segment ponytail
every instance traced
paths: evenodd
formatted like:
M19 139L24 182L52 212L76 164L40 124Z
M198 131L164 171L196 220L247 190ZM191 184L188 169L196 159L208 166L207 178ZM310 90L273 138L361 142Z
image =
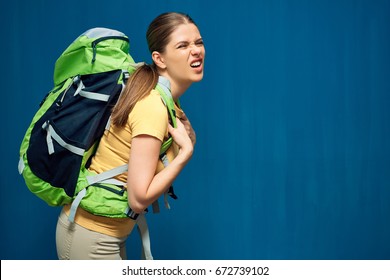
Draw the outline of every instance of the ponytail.
M115 126L122 127L126 125L129 115L132 110L137 102L147 96L156 85L158 81L158 73L155 65L149 65L145 64L141 66L130 76L125 88L120 97L117 103L113 109L111 118L112 122Z

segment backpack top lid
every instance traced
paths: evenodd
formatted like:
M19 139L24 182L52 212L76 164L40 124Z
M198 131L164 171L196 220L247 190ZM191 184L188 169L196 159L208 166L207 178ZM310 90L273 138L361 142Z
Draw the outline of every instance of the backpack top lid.
M86 31L73 41L57 60L55 64L54 75L54 84L56 87L70 77L80 75L100 73L120 69L125 70L131 73L135 71L135 64L133 59L128 52L130 47L128 38L124 33L112 29L96 27Z

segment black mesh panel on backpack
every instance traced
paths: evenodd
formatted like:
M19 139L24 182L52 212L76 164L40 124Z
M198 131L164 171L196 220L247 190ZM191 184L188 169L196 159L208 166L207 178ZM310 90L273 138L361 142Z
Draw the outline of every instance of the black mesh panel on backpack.
M68 143L74 145L87 151L103 134L112 108L115 104L122 89L122 85L118 83L122 70L115 71L81 76L81 80L85 86L84 90L91 92L110 95L109 101L107 102L89 99L79 95L73 96L78 86L73 84L66 93L65 95L61 94L42 117L37 121L31 133L30 145L27 151L27 158L34 173L43 180L50 183L53 187L63 188L69 196L73 197L83 158L82 156L75 154L64 148L53 140L54 149L54 153L49 156L47 141L47 131L41 127L48 120L58 135Z

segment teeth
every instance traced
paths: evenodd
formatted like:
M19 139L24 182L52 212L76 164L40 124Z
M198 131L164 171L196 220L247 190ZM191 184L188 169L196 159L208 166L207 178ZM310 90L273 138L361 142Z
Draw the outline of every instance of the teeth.
M201 65L200 61L196 62L195 62L191 64L191 67L197 67Z

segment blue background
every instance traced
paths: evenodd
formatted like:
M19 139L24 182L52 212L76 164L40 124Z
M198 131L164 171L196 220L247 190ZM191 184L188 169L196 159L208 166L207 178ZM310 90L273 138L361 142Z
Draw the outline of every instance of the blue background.
M150 61L144 35L150 21L161 12L179 11L188 13L198 22L207 50L204 80L190 89L181 101L196 131L198 140L194 157L175 184L179 200L172 203L172 210L148 216L151 229L153 252L157 259L390 259L390 254L390 35L390 2L386 0L335 0L183 1L91 1L27 1L16 0L0 2L2 107L1 152L2 170L0 196L1 240L0 259L55 259L55 229L59 208L49 207L29 192L17 170L20 143L41 99L52 86L52 74L55 61L65 48L80 34L91 27L102 26L121 30L131 38L131 53L136 61ZM136 231L129 237L128 254L130 259L138 259L141 251Z

